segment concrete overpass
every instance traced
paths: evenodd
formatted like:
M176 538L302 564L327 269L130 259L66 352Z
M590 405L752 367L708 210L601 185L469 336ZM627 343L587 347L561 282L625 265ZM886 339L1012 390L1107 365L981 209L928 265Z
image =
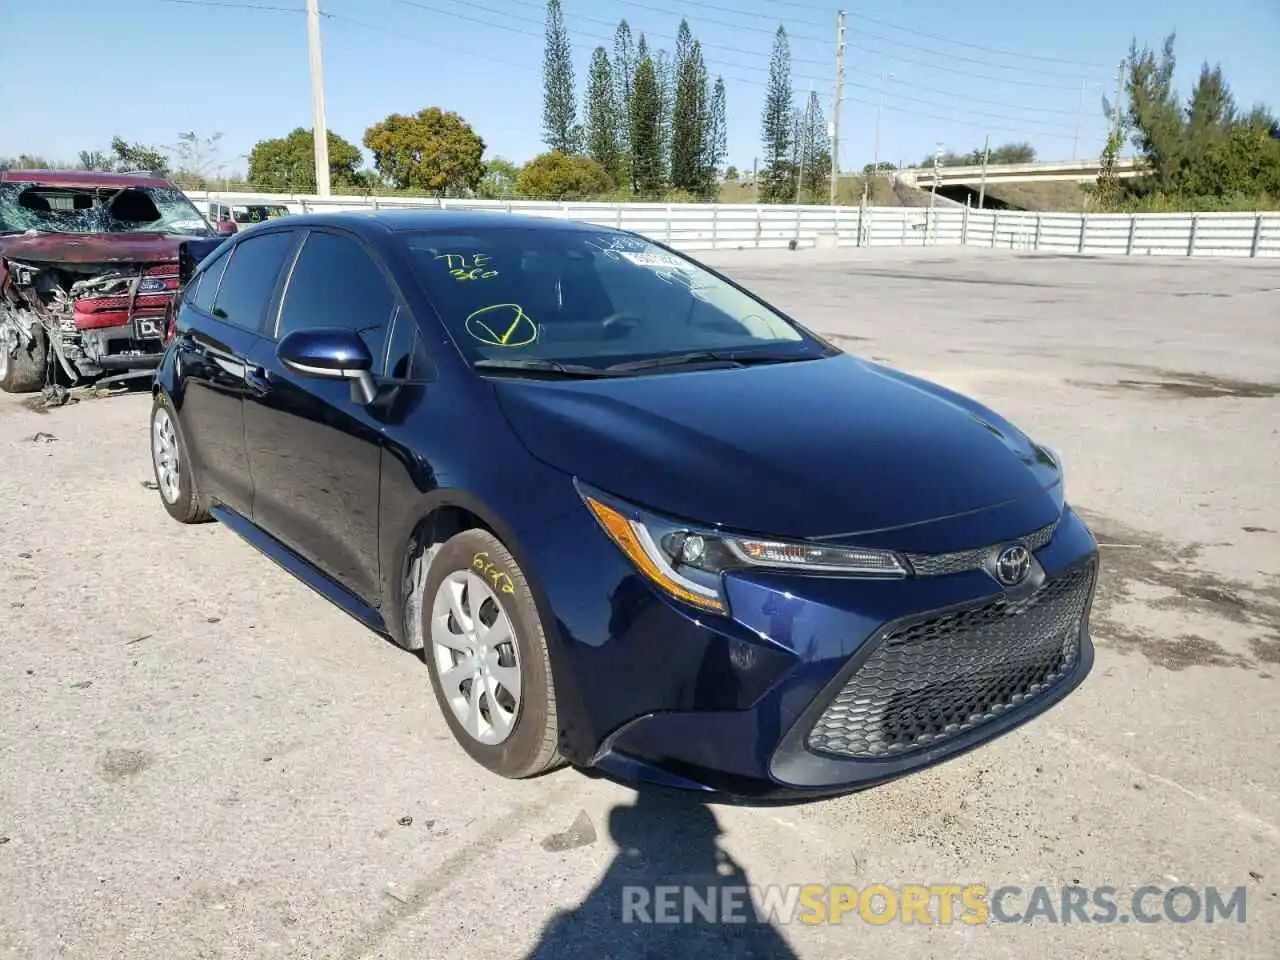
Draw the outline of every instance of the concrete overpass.
M1083 160L1038 162L1020 164L988 164L986 171L986 182L989 186L997 184L1060 181L1087 183L1095 181L1099 171L1099 161L1095 159ZM936 177L939 188L950 186L978 186L984 178L981 165L940 167ZM932 167L897 170L895 175L901 180L927 190L933 187L936 173ZM1119 158L1116 163L1116 176L1125 179L1136 177L1141 172L1136 158Z

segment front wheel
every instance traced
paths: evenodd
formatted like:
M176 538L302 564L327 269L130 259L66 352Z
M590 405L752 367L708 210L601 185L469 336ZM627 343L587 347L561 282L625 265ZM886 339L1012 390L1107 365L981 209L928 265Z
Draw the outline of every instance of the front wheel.
M151 451L156 484L165 509L174 519L187 524L207 522L211 519L200 497L181 430L168 398L162 390L155 395L151 417Z
M423 618L424 653L437 701L456 740L472 758L491 771L507 778L527 778L562 764L557 747L557 709L545 633L527 580L506 547L488 531L475 529L461 532L445 542L432 562L424 589Z

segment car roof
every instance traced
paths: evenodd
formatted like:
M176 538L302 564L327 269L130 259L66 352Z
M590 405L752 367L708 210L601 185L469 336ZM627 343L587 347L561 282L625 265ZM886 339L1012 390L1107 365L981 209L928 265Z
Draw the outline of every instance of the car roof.
M12 170L0 171L0 182L34 182L46 186L87 187L173 187L172 183L166 179L145 172L131 173L119 173L99 171L67 170Z
M502 209L403 209L390 209L305 213L278 222L289 227L328 226L346 229L367 236L409 232L484 229L519 230L617 232L612 228L584 222L568 221L559 218L507 212Z

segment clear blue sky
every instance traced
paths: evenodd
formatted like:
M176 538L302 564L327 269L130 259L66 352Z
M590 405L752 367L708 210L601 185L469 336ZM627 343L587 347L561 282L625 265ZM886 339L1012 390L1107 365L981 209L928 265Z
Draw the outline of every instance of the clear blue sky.
M959 151L1010 140L1029 140L1043 159L1070 159L1082 81L1087 83L1079 135L1079 155L1096 155L1105 134L1100 95L1114 90L1116 69L1133 36L1155 48L1170 29L1178 30L1179 88L1186 93L1202 61L1220 62L1241 106L1265 99L1280 112L1280 0L1089 0L1036 4L1011 0L918 0L902 4L847 2L846 98L842 130L841 167L854 170L871 161L881 76L890 71L880 129L881 160L918 162L939 143ZM51 4L13 3L0 32L1 156L24 152L71 160L82 149L104 149L114 134L157 146L174 143L179 131L223 132L221 156L229 170L244 170L244 156L257 140L311 125L304 0L61 0ZM359 145L367 126L389 114L435 105L461 113L485 140L489 153L522 162L541 150L543 3L530 0L321 0L328 123L331 129ZM729 162L748 169L759 152L760 113L773 31L782 22L790 33L797 101L814 85L830 117L837 0L562 0L575 52L578 97L585 87L587 59L597 43L612 51L613 27L623 17L655 47L671 49L682 10L703 46L710 74L723 76L727 85Z

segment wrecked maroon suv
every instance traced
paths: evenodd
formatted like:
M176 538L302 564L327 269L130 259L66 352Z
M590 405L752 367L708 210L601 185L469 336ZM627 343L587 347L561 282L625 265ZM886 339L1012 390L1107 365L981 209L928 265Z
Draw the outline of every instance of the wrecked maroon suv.
M106 382L151 374L163 351L166 313L178 286L180 246L191 240L222 240L176 185L151 175L74 171L0 171L0 390L28 393L59 382Z

